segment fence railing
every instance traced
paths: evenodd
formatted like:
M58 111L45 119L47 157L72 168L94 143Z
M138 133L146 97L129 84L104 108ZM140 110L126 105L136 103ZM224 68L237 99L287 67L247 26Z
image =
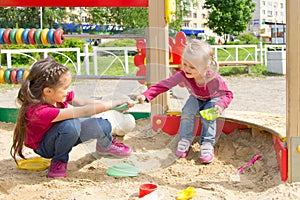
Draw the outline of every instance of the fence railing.
M110 68L114 62L118 62L122 67L126 76L128 74L129 66L129 58L137 51L137 47L93 47L93 52L88 52L88 45L84 43L83 52L80 52L80 48L63 48L31 49L25 49L1 50L0 56L5 55L6 57L6 66L11 69L12 65L12 54L20 54L31 58L35 63L37 60L29 54L31 53L40 53L43 55L42 57L46 58L49 53L56 53L68 58L65 64L70 63L75 67L76 73L77 78L114 78L110 76L98 76L98 69L103 57L111 57L111 63L107 63L106 70ZM266 51L285 51L286 45L266 45L263 47L261 43L258 45L211 45L215 52L215 56L217 61L261 61L265 64L267 63L266 58ZM76 60L73 60L68 56L64 52L75 52L76 56ZM92 65L93 69L90 71L90 59L93 63ZM127 77L127 79L140 79L142 78L131 77ZM83 56L83 62L80 61ZM1 62L1 56L0 59Z

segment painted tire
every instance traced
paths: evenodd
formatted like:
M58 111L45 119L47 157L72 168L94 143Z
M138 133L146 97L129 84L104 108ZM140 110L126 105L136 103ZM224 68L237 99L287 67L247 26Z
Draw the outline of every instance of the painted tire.
M54 33L54 41L56 45L62 45L64 43L63 30L58 28Z
M6 29L2 28L0 30L0 44L5 44L3 36L5 30Z
M29 30L31 31L28 32L28 40L30 44L35 45L36 43L34 39L34 37L36 30L37 29L33 28Z
M22 34L24 30L25 29L21 28L17 30L16 33L16 40L17 44L21 45L24 44L22 40Z
M48 42L52 45L55 45L54 36L55 29L51 29L48 31L47 38Z
M12 44L17 44L16 37L16 33L18 29L15 28L11 30L9 36L10 34L10 40Z
M30 30L30 28L29 30L28 28L24 30L22 34L22 41L24 44L28 44L29 46L30 43L28 39L28 34Z
M10 37L10 32L12 29L11 28L7 28L4 32L3 35L4 43L7 44L11 44Z
M27 70L26 68L23 73L22 79L23 79L24 82L28 76L29 72L28 68Z
M37 44L41 45L42 43L41 39L41 35L42 29L37 29L34 35L34 39L36 43Z
M8 69L6 69L4 73L4 79L6 83L11 84L10 75L12 69L10 68Z
M4 68L0 68L0 83L5 84L6 84L5 80L4 79L4 74L6 69Z
M17 71L16 78L18 83L21 84L23 81L23 76L24 70L25 69L21 68Z
M16 77L18 69L12 69L10 75L10 79L11 83L15 84L19 83L17 81L17 77Z
M43 45L49 45L50 44L47 39L47 34L48 36L49 29L43 29L41 33L41 41Z

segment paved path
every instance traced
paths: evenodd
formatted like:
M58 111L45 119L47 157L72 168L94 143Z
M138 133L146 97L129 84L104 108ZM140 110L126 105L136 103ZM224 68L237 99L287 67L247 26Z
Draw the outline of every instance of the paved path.
M268 77L264 78L240 77L224 77L228 86L234 93L234 98L228 110L237 111L244 111L261 112L284 116L286 115L286 82L285 77ZM145 87L141 85L136 81L120 80L103 80L95 81L96 80L81 81L83 80L74 82L74 89L77 95L83 98L99 98L105 95L122 96L121 94L129 94L136 95L143 91ZM172 110L180 110L188 94L184 88L177 87L173 89L169 107ZM0 103L0 107L16 107L15 102L18 88L12 89L0 89L1 94ZM131 111L150 111L150 104L145 104L143 105L136 105Z

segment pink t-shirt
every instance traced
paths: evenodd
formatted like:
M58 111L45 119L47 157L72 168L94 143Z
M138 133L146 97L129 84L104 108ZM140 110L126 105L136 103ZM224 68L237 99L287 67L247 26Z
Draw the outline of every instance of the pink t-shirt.
M39 145L45 133L52 127L54 123L51 121L56 118L59 113L59 109L67 108L68 106L68 102L72 100L74 97L74 93L72 90L67 96L65 102L59 102L60 108L58 108L50 104L46 104L36 105L35 104L28 106L27 110L26 111L26 133L25 146L30 148L32 149L36 149Z
M207 83L201 86L197 84L194 78L186 78L184 71L180 71L175 74L167 79L163 80L156 84L149 87L149 89L143 93L148 101L150 101L158 95L162 93L167 91L178 84L183 82L189 93L193 95L197 98L201 100L206 101L215 98L219 98L219 100L215 103L224 109L228 107L233 98L233 93L228 88L224 80L218 75L213 79ZM213 72L209 70L208 75L209 75Z

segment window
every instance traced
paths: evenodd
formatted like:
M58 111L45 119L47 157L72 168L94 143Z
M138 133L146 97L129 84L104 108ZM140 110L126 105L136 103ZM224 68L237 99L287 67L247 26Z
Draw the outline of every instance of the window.
M193 18L197 18L197 13L193 13Z
M189 27L189 23L188 22L184 22L184 27L188 27L187 28Z
M193 23L193 28L196 29L197 27L197 23Z
M267 16L270 17L274 16L273 15L272 11L270 10L267 11Z

